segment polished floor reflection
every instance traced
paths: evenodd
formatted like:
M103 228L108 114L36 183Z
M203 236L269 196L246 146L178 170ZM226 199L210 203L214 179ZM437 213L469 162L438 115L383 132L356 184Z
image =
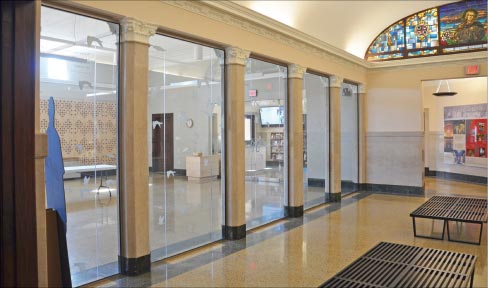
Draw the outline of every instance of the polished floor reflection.
M317 287L379 242L385 241L473 254L478 257L473 287L487 287L487 248L486 232L480 246L439 240L417 238L413 236L412 222L409 214L430 197L437 193L481 197L486 197L486 185L479 185L432 179L426 179L426 197L411 197L386 194L355 193L344 198L341 203L331 203L311 209L301 218L281 220L248 233L246 239L238 241L220 241L185 254L180 255L153 264L151 273L135 277L115 276L97 283L98 286L115 287L121 286L140 287L151 286L160 287Z
M71 275L73 287L118 273L117 257L118 253L118 215L117 210L118 194L116 176L103 177L103 185L108 187L100 188L100 177L87 177L80 179L68 179L64 181L67 213L67 244Z

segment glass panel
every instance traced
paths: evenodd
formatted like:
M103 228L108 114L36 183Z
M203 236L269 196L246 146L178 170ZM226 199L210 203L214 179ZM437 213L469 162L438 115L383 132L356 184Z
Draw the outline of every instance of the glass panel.
M408 52L408 56L410 57L423 56L429 55L433 55L437 54L437 49L433 49L431 50L425 50L412 52Z
M478 43L487 41L487 19L486 15L487 11L487 2L485 1L463 1L442 6L439 8L441 39L441 45L443 46ZM474 48L474 47L465 46L463 50L479 49L483 47Z
M473 45L463 46L448 48L444 48L443 51L444 53L463 52L471 50L475 50L486 49L488 46L487 44L480 44L478 45Z
M358 88L356 84L342 83L341 110L341 188L342 193L348 193L357 191L358 187L358 157L359 153L358 146L358 98L357 94Z
M437 12L438 14L437 8L433 8L416 14L410 17L406 18L406 44L408 50L421 48L434 47L439 45Z
M53 97L55 105L55 125L60 138L64 169L64 185L67 214L67 242L72 282L73 286L78 286L118 273L118 198L117 162L118 156L117 145L117 113L118 37L119 25L46 7L41 7L40 108L41 132L46 131L49 122L48 111L48 98Z
M368 50L368 56L372 54L399 51L403 50L404 46L404 37L405 39L404 30L404 24L403 19L388 28L381 34L380 34L370 46Z
M249 59L246 65L245 80L245 115L254 117L254 140L246 143L245 162L246 174L245 178L246 200L245 208L246 214L246 228L250 229L280 218L284 217L284 206L287 202L286 196L287 154L287 117L286 113L287 77L287 68L282 66L254 59ZM248 96L254 95L254 91L249 90L257 90L256 96Z
M383 54L371 56L368 56L367 60L370 61L380 60L396 59L401 58L403 57L403 53L395 53L393 54Z
M304 208L307 208L324 203L329 192L329 99L329 79L325 77L319 76L313 74L305 73L304 78L303 101L304 156Z
M222 108L224 51L160 35L156 35L150 38L149 59L149 87L148 106L149 168L150 172L149 187L151 257L153 261L165 258L217 240L221 239L222 213L222 192L221 163L223 163L222 148L223 109Z

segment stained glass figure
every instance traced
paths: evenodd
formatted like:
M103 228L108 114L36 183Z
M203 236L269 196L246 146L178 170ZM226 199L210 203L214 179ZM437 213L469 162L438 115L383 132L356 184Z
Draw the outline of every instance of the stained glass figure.
M444 49L444 52L453 52L471 50L486 47L487 37L487 0L478 0L476 1L463 1L442 6L439 8L441 40L440 42L441 46L449 46L466 44L467 45L459 49ZM483 46L475 45L467 46L470 44L484 44Z

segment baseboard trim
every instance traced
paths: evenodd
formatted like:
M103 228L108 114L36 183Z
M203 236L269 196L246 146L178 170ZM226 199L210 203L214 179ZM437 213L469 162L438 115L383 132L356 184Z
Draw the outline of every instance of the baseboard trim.
M222 225L222 238L226 240L237 240L242 239L246 237L246 224L244 224L240 226L228 226Z
M466 182L478 184L485 184L485 186L488 182L488 177L469 175L462 174L458 173L447 172L441 171L431 170L427 167L425 167L425 176L432 177L434 177L442 179L458 181Z
M325 179L315 178L308 178L307 181L309 187L325 187Z
M131 276L135 276L140 275L144 273L149 272L151 267L150 254L135 258L128 258L119 255L119 265L120 273L124 275Z
M364 192L383 193L398 195L421 196L425 195L425 190L423 186L411 186L399 185L379 184L367 183L359 184L359 189Z
M304 214L304 206L302 205L300 206L285 206L285 217L296 218L302 217Z

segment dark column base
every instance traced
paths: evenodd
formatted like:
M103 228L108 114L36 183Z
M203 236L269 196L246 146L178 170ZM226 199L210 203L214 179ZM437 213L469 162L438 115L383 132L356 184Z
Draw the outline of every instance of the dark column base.
M242 239L246 237L246 224L244 224L240 226L228 226L222 225L222 235L223 239L228 240L237 240Z
M286 217L295 218L302 217L304 214L304 207L303 205L301 206L285 206L285 215Z
M121 274L129 276L135 276L140 275L147 272L150 272L151 268L151 266L150 255L140 256L142 257L136 258L128 258L119 255L118 260L119 258L119 269Z
M341 202L342 197L341 193L329 193L329 198L330 202Z

